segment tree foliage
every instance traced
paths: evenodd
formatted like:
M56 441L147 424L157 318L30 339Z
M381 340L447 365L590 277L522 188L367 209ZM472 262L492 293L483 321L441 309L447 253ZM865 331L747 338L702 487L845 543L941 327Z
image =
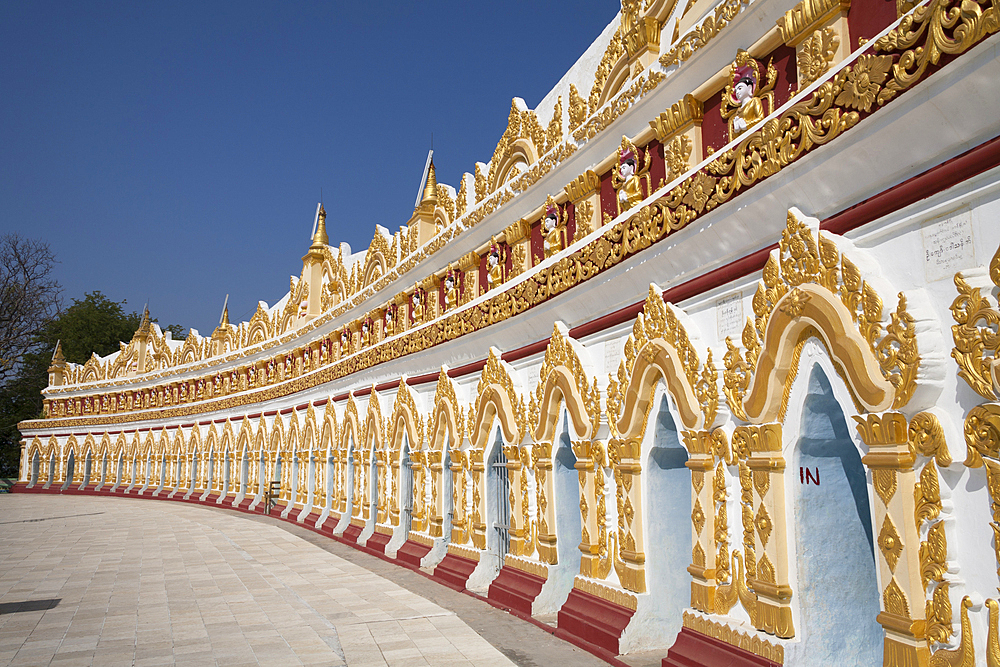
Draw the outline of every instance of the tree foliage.
M16 372L17 363L24 354L31 350L42 327L49 322L59 309L61 288L51 275L56 260L47 243L22 237L16 233L0 234L0 383Z
M65 358L72 363L83 364L95 353L102 357L119 350L119 343L130 341L141 322L141 315L136 312L127 313L124 308L126 301L118 302L109 299L98 290L86 294L83 300L73 300L73 304L43 324L31 340L17 365L17 370L0 388L0 477L16 475L20 453L20 434L16 426L20 421L39 418L42 413L42 391L48 384L47 372L56 343L60 340ZM172 324L168 329L180 333L181 327Z

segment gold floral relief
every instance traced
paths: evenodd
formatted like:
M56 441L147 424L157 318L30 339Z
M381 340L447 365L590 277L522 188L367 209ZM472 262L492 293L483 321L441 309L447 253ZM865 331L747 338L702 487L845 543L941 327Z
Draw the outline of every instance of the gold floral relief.
M797 65L799 76L798 86L801 90L818 79L828 71L835 56L840 43L840 38L831 26L816 30L802 43L797 51Z
M968 383L971 388L987 400L997 400L999 395L1000 377L998 373L1000 354L1000 334L996 331L1000 325L1000 312L997 307L981 294L981 288L971 286L960 272L955 274L954 282L959 293L950 308L956 324L952 328L955 346L951 352L959 367L958 374ZM995 256L993 264L997 264Z
M895 568L903 549L903 545L897 529L887 513L878 537L878 545L885 559L889 566L891 572L894 572Z

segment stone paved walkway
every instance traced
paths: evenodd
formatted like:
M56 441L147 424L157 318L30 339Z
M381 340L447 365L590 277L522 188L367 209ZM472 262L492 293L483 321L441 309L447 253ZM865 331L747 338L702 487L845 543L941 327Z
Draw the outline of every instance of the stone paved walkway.
M450 610L280 527L229 512L172 502L78 496L0 495L0 665L321 665L509 665L513 663ZM552 637L566 649L570 664L598 664L595 658ZM526 629L545 634L529 624L517 620ZM530 658L518 664L536 664Z

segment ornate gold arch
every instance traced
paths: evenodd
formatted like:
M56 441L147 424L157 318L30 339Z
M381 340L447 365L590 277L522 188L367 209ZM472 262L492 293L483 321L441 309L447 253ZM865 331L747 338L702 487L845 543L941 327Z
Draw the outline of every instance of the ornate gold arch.
M272 337L273 328L270 317L264 307L263 302L258 302L257 309L247 325L245 341L247 346L251 346Z
M425 440L424 435L424 421L416 404L414 393L406 383L405 374L401 379L395 398L393 410L388 426L388 438L385 446L392 451L401 450L403 432L408 436L410 451L416 451L422 449Z
M530 398L528 414L534 440L549 442L553 440L560 412L560 403L565 402L577 439L586 440L592 439L599 428L601 415L601 399L596 377L588 381L585 368L580 356L579 344L569 336L566 324L556 321L543 359L535 392Z
M725 390L730 408L739 419L757 424L783 420L790 384L797 372L799 351L806 338L816 337L824 342L833 361L842 374L855 402L866 412L876 412L904 406L913 394L920 362L913 317L906 311L906 300L902 293L888 323L883 324L883 301L850 259L841 255L833 238L818 231L818 222L793 208L788 211L787 223L777 250L771 252L753 300L755 320L748 320L743 333L744 354L727 338ZM784 394L773 388L784 387Z
M487 361L481 373L474 409L475 418L470 421L469 435L473 448L484 449L487 444L494 418L498 418L505 442L514 445L520 444L524 437L526 426L525 401L516 390L512 378L513 369L507 363L502 361L499 350L491 346Z
M644 308L637 316L632 332L625 344L624 357L620 363L616 379L609 376L607 409L609 425L614 436L624 439L641 438L645 431L656 385L661 379L677 407L684 429L697 430L713 426L718 413L717 372L709 349L705 365L701 364L687 332L673 308L664 301L661 288L651 283Z
M320 434L320 449L328 456L330 452L336 449L339 441L339 429L334 402L331 400L327 400L324 409Z
M377 228L365 254L364 266L361 272L361 286L363 287L371 284L395 266L395 258L386 237Z
M465 419L464 410L457 399L456 384L447 374L448 366L442 366L436 387L432 412L427 432L430 448L435 451L456 450L461 446L465 425Z
M355 449L359 446L361 431L361 423L356 402L354 398L353 392L350 391L345 409L344 420L339 432L341 447L344 452L351 452L351 443Z
M267 448L269 452L274 453L282 451L286 445L285 430L282 417L280 412L274 415L274 419L267 435Z

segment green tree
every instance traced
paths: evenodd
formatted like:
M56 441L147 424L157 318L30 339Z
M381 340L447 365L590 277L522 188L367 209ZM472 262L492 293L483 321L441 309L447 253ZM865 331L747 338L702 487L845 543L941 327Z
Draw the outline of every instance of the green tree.
M63 353L68 361L83 365L94 353L102 357L119 350L119 342L129 342L141 323L141 315L135 312L126 313L124 309L126 302L114 302L98 291L86 293L84 300L73 300L73 304L43 325L40 332L33 338L30 350L22 355L15 374L0 389L0 477L16 476L19 463L21 436L16 426L21 420L41 418L43 398L41 392L48 384L47 370L57 341L61 341ZM167 328L179 335L181 328L175 324Z

